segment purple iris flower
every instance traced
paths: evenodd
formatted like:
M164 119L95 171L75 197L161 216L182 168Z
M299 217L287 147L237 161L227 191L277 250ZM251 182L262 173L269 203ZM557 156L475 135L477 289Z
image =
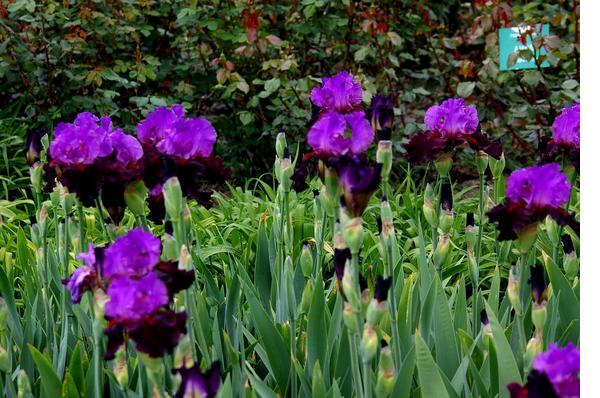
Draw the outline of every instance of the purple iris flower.
M371 195L378 187L381 180L381 169L382 165L378 163L373 166L370 166L366 158L363 154L362 156L344 157L338 159L332 163L338 174L343 193L344 203L349 213L353 217L361 217L368 204Z
M580 148L580 103L575 103L570 107L563 109L552 125L552 138L554 142L559 145L563 145L569 147Z
M218 392L221 380L221 372L219 362L214 362L206 372L201 372L199 365L195 364L190 368L181 368L173 370L173 373L179 373L182 380L179 388L173 398L184 398L193 397L212 398L216 396Z
M100 119L94 115L88 112L84 112L77 115L73 123L59 123L54 130L54 140L50 143L49 152L52 159L59 164L67 166L78 165L87 165L91 164L99 158L107 156L112 152L112 147L105 126L99 124Z
M524 386L517 383L512 383L508 385L511 398L576 398L580 397L580 381L579 377L580 369L580 353L578 348L571 343L561 349L555 344L550 344L548 350L537 355L532 364L532 370L528 376L527 381Z
M579 224L574 217L560 207L569 200L571 185L556 163L538 165L517 170L508 177L506 184L506 202L495 207L487 214L490 220L498 223L500 233L498 239L503 240L515 240L519 232L528 226L537 223L549 215L561 225L570 225L578 235L579 233Z
M370 115L369 119L373 130L377 131L379 141L380 140L389 140L391 137L391 129L394 119L394 109L393 100L391 95L385 96L381 94L378 94L373 97L372 103L371 101Z
M68 279L61 280L63 283L71 293L71 302L74 304L79 302L85 292L90 291L100 286L99 273L103 257L104 249L100 247L96 248L90 243L88 252L81 252L78 256L85 264L74 271Z
M540 265L537 265L531 268L531 279L530 279L532 294L533 301L538 305L542 305L547 299L547 289L548 285L545 279L544 271L544 267Z
M477 111L475 106L466 105L463 98L450 98L438 105L431 106L426 112L424 118L424 122L429 131L438 131L443 138L450 139L457 138L461 135L470 134L474 133L477 129L479 122Z
M125 133L120 129L110 132L109 136L113 149L116 162L118 166L125 167L130 164L139 161L143 156L143 150L139 141L134 137Z
M552 139L548 142L541 142L543 159L547 162L557 158L568 158L578 171L579 170L580 156L580 103L575 103L570 107L563 109L552 125Z
M107 294L110 298L106 305L106 317L110 319L132 321L136 321L162 307L169 303L168 291L166 286L155 273L148 273L148 274L136 280L124 276L120 276L114 279L108 287Z
M177 121L182 120L185 112L183 106L177 103L170 108L164 107L157 108L147 115L146 119L140 122L137 127L137 135L140 141L146 145L156 145L170 135Z
M388 297L388 293L391 286L392 278L391 276L387 278L383 278L380 276L378 276L375 283L374 295L374 299L378 301L378 302L382 302L386 301Z
M363 110L359 107L362 97L362 89L359 82L355 81L348 72L343 71L330 78L323 78L322 88L314 88L311 93L311 99L314 104L319 107L321 112L317 120L308 132L307 141L320 158L335 156L358 154L365 151L374 138L374 134Z
M160 153L178 158L187 160L210 156L217 138L217 134L210 122L203 118L192 118L184 119L184 108L180 105L175 105L171 108L160 107L150 113L147 118L138 124L137 129L138 137L143 144L155 147Z
M335 248L334 253L333 260L335 272L337 278L340 283L343 277L346 264L351 258L351 252L349 248L341 249Z
M554 344L550 344L547 351L537 355L533 362L532 368L546 374L551 382L558 396L562 398L567 397L579 397L580 391L580 382L579 378L580 366L580 350L570 342L567 346L561 348Z
M141 277L151 272L158 263L160 257L161 247L160 240L151 233L144 230L140 227L128 232L127 234L116 239L114 243L105 250L105 256L103 264L103 278L110 279L118 276Z
M465 104L464 99L460 98L450 98L438 105L434 105L426 111L424 119L427 131L415 134L405 146L408 159L411 163L417 164L434 160L443 153L452 152L458 146L465 143L475 150L484 152L495 158L499 158L502 152L499 140L491 140L481 132L476 108Z
M347 113L359 106L362 100L362 89L360 83L354 80L352 76L346 71L341 71L333 77L322 77L322 87L318 87L313 89L310 96L313 103L324 110L330 112Z

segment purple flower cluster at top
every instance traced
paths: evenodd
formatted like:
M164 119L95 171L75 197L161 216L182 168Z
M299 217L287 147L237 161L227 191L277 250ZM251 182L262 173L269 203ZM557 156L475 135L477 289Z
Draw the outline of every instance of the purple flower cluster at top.
M578 235L579 231L579 224L572 215L568 214L561 206L568 202L570 194L571 186L565 174L561 172L559 164L554 163L542 165L536 165L514 171L508 178L506 184L506 203L494 207L488 214L491 221L498 223L500 233L498 239L503 240L512 240L517 238L520 231L529 226L543 220L548 214L562 226L570 225Z
M438 105L431 106L425 113L424 120L427 131L415 134L405 146L409 162L417 164L434 160L441 154L452 152L456 146L466 143L475 150L484 152L496 158L500 157L502 150L499 140L491 140L480 131L478 114L475 106L467 105L463 98L450 98Z
M532 365L532 369L525 384L512 383L508 385L511 398L580 398L580 350L570 342L568 345L561 348L554 344L550 344L548 350L537 355L533 361Z
M570 107L563 109L552 125L552 138L555 143L559 145L563 145L569 147L580 148L580 103L575 103Z
M364 112L360 107L362 96L362 89L359 83L345 70L330 78L322 78L322 87L314 88L311 93L311 100L315 106L320 107L320 115L309 131L307 137L307 142L320 158L326 157L359 154L365 151L373 140L374 134Z
M148 114L147 118L138 124L137 133L139 140L145 145L155 146L161 154L167 155L186 160L210 156L217 138L217 134L210 122L203 118L184 118L185 112L182 105L175 105L171 108L160 107Z
M63 166L90 165L100 159L113 154L119 166L125 166L142 158L143 150L136 138L125 134L121 129L114 130L109 116L98 117L88 112L84 112L77 115L73 123L59 123L54 130L54 139L50 145L49 152L52 159L58 164Z
M69 279L63 282L71 292L73 304L79 302L86 291L104 290L109 299L105 307L105 317L109 321L105 333L108 337L108 348L105 355L106 359L112 359L119 348L125 341L124 335L128 335L135 343L138 350L154 357L162 356L166 352L171 352L179 340L179 336L185 332L186 312L176 313L168 308L174 294L189 287L194 279L193 271L180 270L174 262L160 262L160 240L149 232L137 228L118 238L107 248L94 248L90 243L90 250L78 256L85 264L75 270Z

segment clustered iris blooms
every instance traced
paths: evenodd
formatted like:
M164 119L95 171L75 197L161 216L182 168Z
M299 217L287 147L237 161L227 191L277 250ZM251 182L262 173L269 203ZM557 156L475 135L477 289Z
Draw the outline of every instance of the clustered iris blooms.
M308 144L312 147L316 155L320 158L336 156L359 154L365 151L373 140L374 134L364 111L360 106L362 99L362 89L359 82L355 81L348 72L343 71L332 77L322 79L322 87L314 88L311 93L311 102L320 109L318 118L309 131L307 137Z
M177 313L169 308L175 294L191 286L194 279L194 271L180 270L175 263L170 261L160 262L161 247L160 240L151 233L137 228L118 238L108 248L94 247L90 244L89 251L78 256L85 264L75 270L69 279L63 282L71 292L71 302L78 303L86 291L103 290L108 297L105 307L104 316L108 323L105 329L108 341L105 359L113 359L119 348L124 344L126 335L135 342L137 350L153 357L160 357L172 351L178 343L180 336L186 332L186 315L184 311Z
M149 218L156 222L165 217L164 200L162 196L162 184L170 177L177 176L181 185L184 195L195 200L200 204L206 207L211 207L212 190L207 188L207 184L220 182L231 176L231 170L224 167L220 158L212 156L213 149L217 138L217 133L209 121L203 118L185 118L185 112L182 105L174 105L170 108L166 107L160 107L148 114L146 118L137 125L137 135L144 149L145 154L144 161L146 172L144 176L144 181L149 190L149 201L150 213Z
M506 184L506 202L495 207L487 214L491 221L498 223L499 231L498 240L512 240L517 239L521 232L543 220L548 215L563 226L569 225L579 235L579 224L573 216L560 206L568 202L570 195L571 185L557 163L551 163L523 168L515 171L508 177Z
M83 205L89 207L93 205L100 192L104 204L114 222L118 222L122 219L125 206L123 195L125 183L141 178L143 171L142 161L143 148L135 137L125 134L122 129L115 129L109 116L99 118L88 112L78 113L73 123L59 123L54 130L54 140L50 143L48 161L45 167L46 190L50 190L54 187L55 179L59 180L70 192L75 193Z
M552 126L552 138L546 146L545 155L549 156L561 153L567 157L578 170L579 166L580 134L580 103L576 103L562 110L555 120Z
M517 383L513 383L507 386L512 398L575 398L580 396L580 381L579 377L580 367L580 353L578 348L571 343L566 346L561 348L554 344L550 344L548 350L537 355L532 364L532 369L524 386Z
M428 131L418 133L411 137L410 141L405 145L408 159L411 163L418 164L423 162L436 160L440 155L452 152L456 146L466 143L475 150L482 151L496 158L500 158L502 151L499 140L491 140L481 132L477 111L474 106L466 105L463 98L450 98L438 105L434 105L427 110L424 117L424 122Z

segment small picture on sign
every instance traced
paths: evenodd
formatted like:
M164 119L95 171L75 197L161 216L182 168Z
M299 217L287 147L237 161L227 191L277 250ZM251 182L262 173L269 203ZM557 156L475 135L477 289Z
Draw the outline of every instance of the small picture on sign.
M532 69L536 69L536 63L534 58L527 59L511 54L516 53L521 50L528 49L534 54L534 47L533 42L539 35L544 36L549 36L549 24L538 24L534 26L521 26L499 29L499 44L500 70L509 70ZM536 56L545 55L547 50L542 46L539 52ZM550 66L549 61L545 60L539 66L546 67ZM511 57L516 57L516 59L513 58L514 62L511 66Z

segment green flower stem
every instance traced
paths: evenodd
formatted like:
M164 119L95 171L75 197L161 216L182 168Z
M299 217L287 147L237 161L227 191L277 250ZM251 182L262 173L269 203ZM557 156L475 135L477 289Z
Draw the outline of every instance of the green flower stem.
M296 360L296 324L294 319L290 319L290 344L291 366L290 372L291 382L291 392L292 398L296 398L298 389L297 386L297 377L296 377L294 364Z
M363 369L364 391L364 398L371 398L372 396L372 392L371 371L371 361L363 361Z
M78 200L77 205L78 218L79 230L79 251L80 253L86 251L86 245L85 222L83 208L80 202Z
M392 277L391 288L391 293L388 302L390 313L392 336L392 355L397 368L401 362L401 354L400 339L398 327L397 314L395 290L396 278L393 265L392 246L386 242L385 245L386 260L385 265L385 277Z
M102 340L101 342L102 334L102 326L98 319L94 319L93 324L94 351L93 355L94 377L94 398L102 398L103 396L102 364Z
M481 249L481 245L483 229L484 205L484 197L485 177L484 173L480 173L479 176L479 221L476 251L475 255L476 257L476 261L477 267L480 267Z
M114 236L112 234L108 229L103 215L102 206L99 198L96 198L95 203L96 203L96 207L98 212L102 230L104 235L108 242L112 242L114 240Z
M351 363L351 369L354 387L356 393L359 398L363 398L363 393L361 379L361 375L359 365L358 351L358 347L359 341L357 337L359 335L355 332L349 332L349 340Z

